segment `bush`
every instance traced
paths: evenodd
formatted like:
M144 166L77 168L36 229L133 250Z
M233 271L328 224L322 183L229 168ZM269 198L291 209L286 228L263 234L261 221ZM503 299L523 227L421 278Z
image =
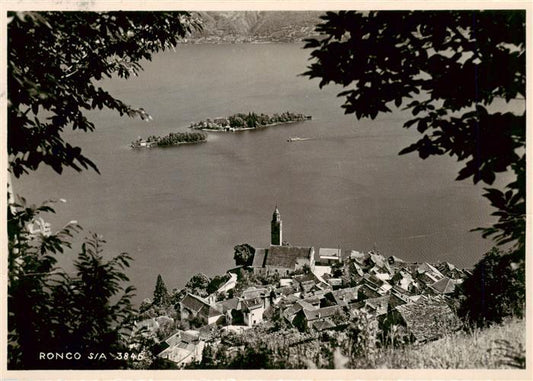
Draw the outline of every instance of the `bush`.
M502 253L499 249L493 248L477 263L471 276L465 280L462 289L464 295L458 313L470 323L479 326L485 326L491 323L499 323L507 316L523 317L525 310L525 269L524 252L520 250Z

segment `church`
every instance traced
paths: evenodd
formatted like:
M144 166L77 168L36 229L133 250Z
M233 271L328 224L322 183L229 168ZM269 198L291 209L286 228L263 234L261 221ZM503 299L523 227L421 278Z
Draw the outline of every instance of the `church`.
M307 265L313 272L315 267L314 251L314 247L300 247L283 244L283 240L282 222L280 213L276 205L271 222L271 242L269 248L258 248L255 253L252 266L254 273L267 275L278 274L281 276L285 276L295 271L303 269Z

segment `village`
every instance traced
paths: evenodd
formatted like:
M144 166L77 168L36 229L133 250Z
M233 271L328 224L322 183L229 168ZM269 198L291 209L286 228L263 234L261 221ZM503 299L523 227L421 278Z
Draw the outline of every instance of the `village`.
M283 342L292 346L301 342L308 343L321 337L345 335L344 329L352 321L362 321L378 333L382 341L393 340L414 343L422 343L434 340L459 328L459 320L454 311L457 303L456 288L471 273L446 262L430 263L407 262L393 255L387 257L374 250L364 252L348 249L303 247L287 245L283 240L281 214L276 206L271 223L271 242L269 248L253 248L248 245L248 256L236 258L237 266L218 278L218 287L208 292L205 287L181 290L175 305L176 316L152 316L136 322L135 331L158 342L156 357L173 362L179 368L201 363L207 347L210 354L223 343L228 357L243 351L250 342L247 338L259 335L263 338L272 337L270 347L275 348L277 339L283 336ZM170 335L161 337L162 330ZM168 327L178 328L169 333Z

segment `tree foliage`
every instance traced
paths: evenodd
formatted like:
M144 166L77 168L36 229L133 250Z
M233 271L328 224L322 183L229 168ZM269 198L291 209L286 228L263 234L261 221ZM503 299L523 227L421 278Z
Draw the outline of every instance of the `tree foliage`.
M447 154L465 163L456 180L472 178L475 183L493 184L497 173L513 171L515 178L504 191L492 188L486 189L486 196L497 210L494 214L499 221L491 227L483 229L483 236L492 236L500 244L513 243L516 249L523 250L525 242L525 106L520 113L494 111L496 100L524 102L526 81L525 72L525 11L499 11L442 11L328 12L317 27L320 38L308 39L305 48L313 49L311 56L312 62L304 76L320 79L320 88L333 82L346 88L337 95L345 98L344 109L346 114L355 114L356 118L376 118L378 114L388 112L394 107L410 111L413 117L403 124L405 128L415 127L423 135L418 141L402 150L400 154L417 151L421 158Z
M465 296L459 308L460 314L476 325L483 326L493 323L499 323L505 318L510 316L523 317L525 312L525 260L519 251L503 253L498 249L494 248L486 254L476 265L471 276L467 278L461 288Z
M17 177L36 169L42 163L61 173L66 166L79 171L90 168L98 171L95 164L81 153L81 149L62 139L65 129L93 131L95 126L87 117L87 111L106 108L131 117L150 118L142 108L135 108L114 97L102 87L100 80L117 76L125 79L140 72L143 60L151 60L152 54L176 45L181 37L200 24L186 12L13 12L8 14L8 47L7 51L8 83L8 149L10 173ZM80 227L71 223L53 235L45 230L29 232L28 228L41 212L53 212L51 205L29 206L21 198L21 203L8 205L9 267L8 300L8 365L10 369L61 369L118 368L127 366L126 362L114 358L108 354L127 350L123 334L129 330L133 287L123 287L129 281L124 271L131 261L128 254L122 253L110 259L104 258L101 238L94 234L87 238L74 263L75 273L69 273L57 266L57 256L72 247L69 240ZM80 360L40 360L39 352L80 353ZM106 353L107 359L91 360L88 351Z
M185 291L201 296L207 296L207 289L210 283L211 279L206 275L202 273L198 273L191 277L185 286Z
M234 259L237 266L249 266L252 264L255 252L255 248L245 242L244 244L236 245L234 248Z
M159 274L157 278L156 285L153 294L153 304L157 306L165 306L169 304L169 299L170 297L168 291L164 282L160 274Z
M21 203L12 205L8 214L9 256L8 303L8 368L13 369L69 369L118 368L126 366L125 362L109 357L96 361L89 358L89 353L114 353L126 350L124 336L130 329L133 310L131 300L134 290L132 286L124 286L129 280L124 271L132 260L125 252L108 260L104 258L102 245L105 241L93 234L86 239L74 263L74 273L69 273L57 266L57 257L71 247L69 239L81 228L75 224L68 224L57 233L29 232L28 225L42 212L54 212L49 203L39 206L27 206L22 198ZM42 360L40 353L80 353L80 360L64 359Z
M186 12L18 12L9 14L8 31L8 148L10 171L16 176L38 168L41 163L51 166L56 172L61 173L64 167L71 167L79 171L89 167L97 170L96 164L82 154L81 149L66 142L62 136L65 128L92 132L96 126L85 116L88 110L105 108L116 111L121 115L138 116L145 119L150 117L142 108L135 108L114 97L100 85L99 80L117 75L123 79L140 73L142 60L151 60L152 54L174 46L193 28L198 27L198 23Z

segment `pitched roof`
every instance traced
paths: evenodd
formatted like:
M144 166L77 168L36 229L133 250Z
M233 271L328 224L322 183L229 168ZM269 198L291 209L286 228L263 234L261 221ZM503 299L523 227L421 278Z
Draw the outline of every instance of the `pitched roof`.
M331 292L337 304L342 305L340 304L345 305L352 302L357 300L358 298L358 287L350 287L352 288L347 288L335 290Z
M405 322L407 327L417 340L422 342L435 339L439 337L449 329L454 329L458 327L458 321L454 313L440 296L435 298L422 298L415 302L397 306L396 309L400 314Z
M314 273L307 273L305 274L301 274L293 276L292 279L297 282L300 283L308 281L313 281L318 282L319 280Z
M228 310L237 309L239 303L239 299L235 297L230 299L229 299L216 303L216 307L223 312L227 312Z
M378 297L380 295L376 288L372 287L368 284L364 283L364 284L360 286L358 291L360 293L368 298Z
M251 310L259 308L263 306L263 303L261 299L259 298L253 298L251 299L247 299L242 302L244 309L249 310Z
M275 292L280 294L283 295L287 296L295 293L298 292L298 288L293 286L285 286L276 289Z
M244 290L241 295L245 299L253 299L261 297L268 295L268 291L267 288L261 287L262 288L257 288L253 286L252 286Z
M341 309L337 306L328 306L330 307L325 307L317 309L310 310L308 309L304 309L303 311L305 316L308 321L312 321L318 319L329 317L335 315Z
M267 253L265 262L265 266L277 267L290 269L294 269L297 263L297 259L309 259L311 254L312 248L308 247L282 246L271 246Z
M436 291L441 294L449 294L454 292L455 288L455 282L451 279L447 277L446 277L442 279L429 286Z
M325 319L323 320L315 321L312 323L312 327L316 330L318 331L322 331L327 329L334 328L336 325L329 319Z
M320 304L321 299L319 296L313 295L311 296L306 297L303 301L310 304L310 305L319 304Z
M179 302L185 307L191 311L197 313L205 306L209 306L209 304L204 300L200 297L189 293Z
M254 268L260 268L264 267L265 257L266 253L266 249L261 248L257 248L255 252L253 259L252 266Z
M300 283L301 286L304 292L308 292L309 291L314 287L315 283L314 281L310 280L309 281L305 281Z
M303 308L300 304L296 303L295 303L284 309L282 313L285 318L291 322L294 317L299 311L303 309Z
M390 295L385 296L367 299L365 301L365 307L371 311L375 311L377 315L381 315L387 313L390 300Z
M443 278L444 276L439 270L432 265L426 262L425 262L420 265L419 265L417 269L418 273L431 273L434 277L439 278L436 280Z
M300 300L295 303L296 304L300 305L303 309L313 310L317 308L316 307L312 305L312 304L305 300Z
M214 307L209 305L204 305L200 311L199 313L203 316L208 317L214 317L223 315L223 313L221 311Z

